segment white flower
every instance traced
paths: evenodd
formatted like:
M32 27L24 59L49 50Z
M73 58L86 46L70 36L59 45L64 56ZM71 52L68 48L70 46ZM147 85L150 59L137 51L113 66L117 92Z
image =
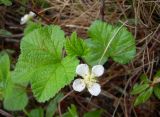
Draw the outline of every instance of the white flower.
M76 73L81 76L82 76L83 79L81 79L79 78L74 81L72 86L74 90L80 92L84 90L86 86L91 95L96 96L98 96L99 95L101 91L101 87L100 84L97 83L97 81L96 77L100 77L104 72L104 67L101 65L97 65L93 66L92 70L90 72L90 70L87 64L82 64L78 65L76 69Z
M30 10L29 14L25 14L21 19L20 24L22 25L26 23L31 19L37 15L33 12L31 11Z

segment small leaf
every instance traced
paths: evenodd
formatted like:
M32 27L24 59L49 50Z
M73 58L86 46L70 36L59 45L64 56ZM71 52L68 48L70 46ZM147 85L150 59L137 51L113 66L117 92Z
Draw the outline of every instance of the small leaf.
M93 22L88 31L88 34L91 39L90 40L88 46L90 46L90 52L85 58L88 63L92 65L99 64L104 64L110 56L114 61L115 61L122 64L128 63L130 61L134 58L136 51L135 40L133 36L125 27L113 26L104 22L98 20L94 22ZM106 50L107 48L107 52ZM103 55L104 53L104 57Z
M157 98L160 99L160 84L158 84L154 87L153 91L154 89L154 93Z
M71 104L71 107L68 107L68 111L63 114L62 117L79 117L77 111L76 107L74 106L76 105ZM58 117L60 116L55 116Z
M46 117L53 117L53 116L57 109L57 105L64 95L62 93L58 93L60 94L57 94L55 98L52 100L50 102L47 108L46 113Z
M101 110L94 110L96 111L91 111L87 113L85 113L83 117L101 117L101 115L103 111Z
M103 111L101 110L94 110L96 111L91 111L87 113L85 113L83 117L101 117L101 115Z
M44 117L44 110L41 108L35 108L37 109L33 109L29 114L29 117ZM47 115L46 117L48 117Z
M82 57L86 55L87 55L88 51L88 48L85 42L83 42L85 41L77 37L77 33L75 32L73 32L70 38L70 40L69 38L66 42L66 47L65 45L67 53L69 56L75 57L73 56L78 57Z
M141 82L145 83L149 83L150 81L147 76L148 75L142 74L140 77Z
M11 36L12 34L12 33L4 29L0 29L0 36Z
M138 94L142 92L148 88L149 86L149 84L138 84L140 85L135 85L135 86L132 91L131 94L133 95Z
M160 71L159 69L156 73L155 77L158 78L156 77L160 77Z
M71 106L72 107L68 108L69 114L70 112L71 117L78 117L78 115L77 110L75 105L71 104Z
M0 4L3 4L7 6L11 6L12 4L12 0L0 0Z
M5 96L3 104L5 109L12 111L23 110L28 103L28 99L27 95L25 91L25 89L15 86L10 80L7 85L7 87L5 91Z
M149 99L152 94L153 90L153 87L150 87L150 88L140 94L136 99L134 103L134 106L136 106L145 102Z

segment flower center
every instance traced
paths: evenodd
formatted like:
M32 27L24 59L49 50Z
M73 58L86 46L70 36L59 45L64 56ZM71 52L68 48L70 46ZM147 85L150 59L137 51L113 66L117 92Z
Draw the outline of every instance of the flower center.
M97 82L97 80L90 74L84 77L84 81L86 85L88 88L92 87L93 84Z

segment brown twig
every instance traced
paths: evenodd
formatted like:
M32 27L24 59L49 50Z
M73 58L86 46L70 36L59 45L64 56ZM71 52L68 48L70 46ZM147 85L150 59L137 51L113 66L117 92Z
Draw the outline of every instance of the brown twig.
M106 0L101 0L100 12L101 16L101 20L104 21L105 11L104 13L105 7L105 2L104 1Z
M59 116L62 117L61 109L61 105L60 105L63 100L75 91L73 90L72 90L68 93L59 101L58 106Z
M0 110L0 114L1 114L6 117L15 117L10 114L1 109Z

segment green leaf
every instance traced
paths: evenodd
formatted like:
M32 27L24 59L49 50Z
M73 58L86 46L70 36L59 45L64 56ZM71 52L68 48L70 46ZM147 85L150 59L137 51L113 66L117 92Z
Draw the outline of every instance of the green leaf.
M8 81L8 82L5 92L5 96L3 104L5 109L13 111L22 110L23 110L28 103L28 99L25 89L20 87L15 86L11 81Z
M150 88L140 94L136 99L134 103L134 106L136 106L145 102L149 99L152 94L153 90L153 87L150 87Z
M149 84L138 84L140 85L135 85L131 93L133 95L138 94L142 92L148 88L149 86Z
M160 70L158 70L155 75L155 77L160 77Z
M37 109L33 109L29 114L29 117L44 117L44 110L41 108L35 108ZM47 115L46 117L48 117Z
M76 66L78 65L78 60L74 58L67 57L63 58L63 55L62 50L64 46L65 42L64 33L58 26L47 26L33 31L25 36L22 40L21 45L21 54L19 58L17 65L16 63L16 68L13 74L14 78L13 78L15 83L26 84L31 83L32 90L34 95L39 102L44 102L55 96L56 93L62 88L66 85L70 84L73 79L74 79Z
M12 4L12 0L0 0L0 4L3 4L7 6L11 6Z
M71 104L71 106L72 107L68 108L68 110L71 116L69 117L78 117L78 115L77 110L75 105Z
M37 23L30 21L27 23L27 26L24 30L24 35L26 35L35 30L39 28L42 28L42 25L39 23Z
M94 22L93 23L88 30L88 34L91 39L88 41L88 45L90 48L90 52L85 58L88 63L92 65L99 64L104 64L110 56L114 61L115 61L122 64L128 63L130 61L134 58L136 52L135 41L134 37L132 35L125 27L113 26L104 22L98 20Z
M70 38L70 39L67 40L66 44L65 48L66 47L67 54L70 56L75 57L73 56L78 57L85 57L83 56L87 55L88 51L88 48L85 42L83 41L85 40L83 40L78 37L77 38L77 33L75 32L73 32Z
M0 100L4 99L3 98L3 91L4 93L3 89L4 91L3 84L2 73L0 69Z
M99 63L100 59L100 56L102 52L102 48L100 44L97 43L92 41L91 39L88 39L84 41L87 43L87 44L89 48L89 53L85 56L83 57L87 63L93 66L94 65L98 64L102 64L106 62L108 59L109 58L103 57L102 59L100 63ZM98 50L96 52L93 50Z
M59 102L62 98L64 95L62 93L58 93L60 94L57 94L55 98L52 100L50 102L47 108L46 113L46 117L53 117L53 116L55 113L57 109L57 106Z
M155 86L155 84L159 84L160 82L160 70L158 70L154 76L153 78L153 82L152 82Z
M61 63L58 63L50 65L40 70L40 72L38 72L35 74L33 76L31 84L32 84L32 89L35 96L39 102L43 102L50 99L51 98L62 88L66 85L71 83L71 82L74 78L75 74L75 70L78 63L77 59L73 59L68 57L66 58L64 58Z
M2 72L0 68L0 89L1 88L4 86L2 85L1 84L3 82L3 78L2 75L3 77Z
M83 117L101 117L101 115L103 111L101 110L94 110L96 111L91 111L87 113L85 113Z
M150 81L147 76L148 75L142 74L140 77L141 82L147 83L151 82Z
M33 73L53 64L60 63L62 58L62 50L65 40L64 36L64 32L57 26L45 26L47 27L40 28L36 30L33 31L24 37L21 42L21 54L16 65L15 71L13 73L13 78L16 83L24 83L29 82L31 77Z
M10 76L10 63L9 56L5 53L0 53L0 99L3 99L4 97L4 93L7 86L7 81L9 80Z
M11 36L12 34L12 33L4 29L0 29L0 36Z
M5 52L4 54L0 54L0 69L2 73L2 77L3 79L7 79L9 75L10 69L10 62L9 57Z
M77 109L76 109L75 105L71 104L71 107L68 107L68 111L63 114L62 117L78 117ZM58 115L57 117L59 117Z
M159 99L160 99L160 84L158 84L153 88L155 96Z
M13 84L10 74L10 63L9 56L5 53L1 53L0 56L0 64L1 80L0 85L1 89L1 93L2 93L4 99L3 104L5 109L10 110L21 110L26 106L28 102L28 98L24 89L18 88ZM19 103L20 102L22 103Z

